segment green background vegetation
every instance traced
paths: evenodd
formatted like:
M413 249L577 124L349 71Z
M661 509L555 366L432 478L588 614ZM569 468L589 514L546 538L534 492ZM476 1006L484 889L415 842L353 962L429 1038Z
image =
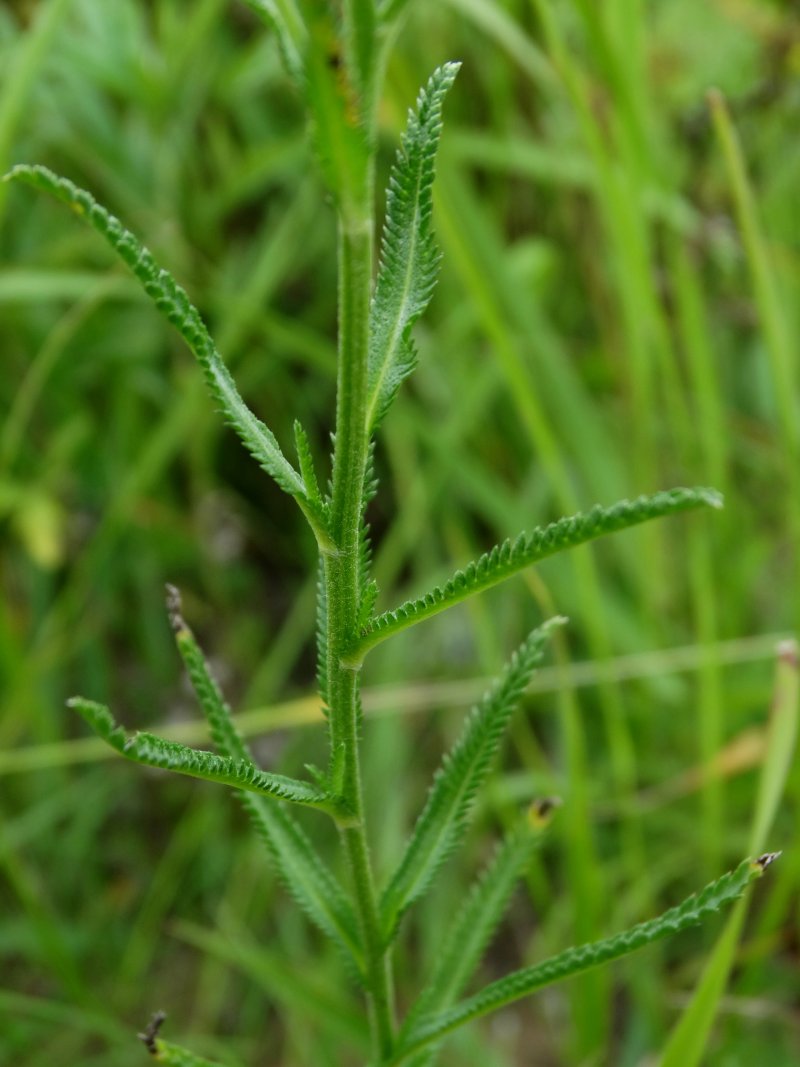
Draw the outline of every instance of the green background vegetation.
M522 803L555 792L566 802L484 967L485 978L657 913L745 854L772 691L776 639L797 630L800 433L796 402L800 251L800 21L789 4L736 0L534 4L525 0L444 0L413 5L391 61L380 115L382 188L408 108L434 66L455 57L464 65L447 105L434 219L445 262L432 307L417 331L422 364L387 418L376 458L382 487L372 509L383 608L421 590L500 538L575 510L672 485L712 484L726 493L727 509L668 520L569 554L376 651L366 669L365 773L379 870L388 875L444 743L455 735L464 708L540 616L562 610L572 623L521 713L466 850L405 934L400 961L407 988L417 988L429 941ZM43 197L0 186L0 531L0 1063L135 1066L145 1054L132 1036L157 1007L170 1011L170 1036L236 1066L358 1063L350 1002L324 991L341 969L282 892L238 808L223 791L114 761L63 705L75 691L110 703L129 728L171 725L186 739L202 739L163 610L163 583L173 581L266 767L293 773L325 750L313 683L314 543L293 506L253 465L213 410L191 356L96 237ZM246 398L285 443L296 415L312 430L321 468L334 415L335 221L312 160L302 110L283 72L274 41L232 0L15 0L0 7L0 172L19 161L43 162L90 190L147 242L201 308ZM666 1041L719 929L707 927L530 1000L451 1041L442 1062L462 1065L635 1064ZM800 1056L796 827L800 781L795 767L770 845L787 851L757 892L707 1062L795 1064ZM716 135L705 93L713 85L725 95L750 179L750 198L733 141Z

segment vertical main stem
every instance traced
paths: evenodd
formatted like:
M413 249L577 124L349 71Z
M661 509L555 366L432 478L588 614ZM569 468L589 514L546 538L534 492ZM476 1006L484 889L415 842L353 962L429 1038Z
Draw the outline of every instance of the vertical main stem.
M358 743L360 712L360 672L341 665L342 653L356 638L360 593L359 545L368 444L366 425L367 366L373 245L372 182L367 180L360 217L349 214L339 220L339 357L331 525L336 551L324 559L328 625L327 642L331 743L343 756L344 770L342 792L355 816L355 825L342 829L343 845L350 865L356 908L362 933L374 1055L379 1062L391 1053L394 1037L394 1021L392 977L382 932L366 831Z

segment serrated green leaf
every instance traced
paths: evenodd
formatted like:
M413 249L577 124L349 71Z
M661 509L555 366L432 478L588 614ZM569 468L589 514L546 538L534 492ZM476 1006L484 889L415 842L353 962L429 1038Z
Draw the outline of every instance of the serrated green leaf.
M775 854L767 854L754 861L745 859L735 871L728 873L657 918L639 924L613 937L570 949L539 964L524 968L486 986L483 990L447 1011L424 1018L399 1037L396 1053L386 1061L386 1067L392 1067L406 1060L414 1053L439 1040L447 1034L473 1020L491 1013L542 988L607 962L627 955L648 944L698 924L722 907L737 900L752 881L761 875L775 858Z
M257 796L242 793L240 798L251 819L257 833L271 854L279 876L288 891L319 929L344 949L359 975L363 974L363 953L353 911L338 882L316 853L306 834L284 808Z
M329 713L330 698L329 693L329 675L327 633L328 635L327 608L327 591L325 571L325 558L322 554L319 558L316 597L316 673L318 689L323 708L323 714L327 717Z
M542 840L542 832L549 823L549 817L539 817L534 804L531 817L526 817L507 835L457 911L436 951L436 959L430 975L421 993L406 1017L405 1027L410 1030L420 1018L448 1007L463 990L482 959L485 950L504 914L517 883ZM414 1057L408 1067L430 1067L436 1050L430 1047Z
M300 780L260 770L254 763L246 759L234 759L204 750L199 750L141 731L129 736L114 721L109 708L77 696L68 701L69 706L77 710L92 728L126 758L142 764L229 786L246 791L325 811L344 824L350 821L349 812L340 799Z
M384 935L388 942L395 936L400 920L407 909L424 894L438 870L457 845L466 828L476 794L486 777L511 715L543 655L551 630L567 621L557 616L533 631L512 657L500 678L468 716L462 734L437 771L427 802L416 824L401 861L382 897L381 912Z
M300 473L304 483L306 496L319 510L319 514L324 514L325 509L316 474L310 442L307 433L299 421L295 419L294 426L295 443L300 469Z
M368 651L388 638L469 598L496 585L522 570L547 557L611 533L620 531L656 518L705 506L722 507L722 496L714 490L706 488L675 488L631 501L622 501L609 507L597 506L587 512L568 517L505 541L455 573L448 581L419 598L405 602L400 607L376 617L364 631L354 646L343 658L344 664L354 667L360 665Z
M184 338L200 364L210 391L221 407L226 419L254 458L282 489L297 499L322 545L328 538L324 513L307 497L302 479L285 458L272 432L245 404L200 315L184 291L167 271L160 268L151 254L121 222L95 201L92 195L44 167L18 165L3 180L18 180L49 194L70 207L104 238L131 270L157 308Z
M316 926L339 946L360 975L363 965L363 958L352 908L339 883L317 855L306 835L283 807L260 796L237 791L237 796L248 814L259 837L267 847L281 881L298 904ZM215 744L222 754L236 760L253 760L248 747L237 731L227 704L190 629L182 616L178 591L168 586L168 609L179 650L209 726Z
M169 1067L224 1067L217 1061L210 1061L195 1054L180 1046L157 1039L155 1043L155 1050L154 1057L157 1062L165 1064Z
M390 177L379 271L370 311L370 332L366 430L371 434L381 421L402 383L414 369L417 355L411 338L411 329L429 303L437 277L439 260L432 227L432 191L443 101L457 74L460 64L448 63L437 69L419 95L416 112L409 112L408 125Z

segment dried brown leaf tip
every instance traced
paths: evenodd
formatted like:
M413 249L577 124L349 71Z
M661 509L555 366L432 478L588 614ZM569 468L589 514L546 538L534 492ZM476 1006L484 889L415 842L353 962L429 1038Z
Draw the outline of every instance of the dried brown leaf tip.
M164 1011L158 1011L152 1017L145 1030L137 1035L137 1036L144 1044L151 1055L156 1056L158 1052L156 1042L158 1034L167 1016Z
M765 853L758 857L752 864L753 869L757 869L763 873L781 854L780 850L776 852Z

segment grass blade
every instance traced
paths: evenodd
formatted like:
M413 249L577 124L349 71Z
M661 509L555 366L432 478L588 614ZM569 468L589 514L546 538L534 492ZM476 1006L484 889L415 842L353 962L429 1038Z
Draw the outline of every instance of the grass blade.
M388 638L501 582L542 559L605 535L625 529L656 518L704 506L722 507L722 497L714 490L706 488L677 488L629 501L622 501L610 507L597 506L587 513L566 518L505 541L455 573L448 581L419 598L406 602L396 609L384 613L373 620L343 661L350 666L358 666L368 651Z
M306 37L306 33L301 14L293 0L243 0L261 21L276 33L282 57L289 74L297 84L301 84L303 75L303 55Z
M749 845L754 852L763 848L777 811L796 748L800 707L800 676L798 672L798 647L792 640L779 645L775 689L766 756L763 762ZM690 1003L672 1031L660 1061L661 1067L695 1067L702 1062L714 1020L733 965L747 910L748 900L746 895L736 906L719 938L709 959Z
M648 944L698 924L722 907L737 900L751 883L773 862L777 854L770 853L753 860L745 860L738 867L655 919L644 922L608 939L572 948L539 964L519 970L485 987L482 991L446 1012L423 1020L409 1033L387 1065L400 1064L412 1054L469 1022L493 1012L542 988L612 960L623 957Z
M379 270L370 312L370 336L367 403L367 432L372 433L381 421L402 383L416 366L416 353L410 331L430 301L438 274L439 258L432 227L432 188L435 170L435 159L440 136L443 101L458 72L460 63L448 63L437 69L418 96L416 112L409 112L408 125L390 177Z
M381 903L382 922L385 938L392 940L405 911L424 894L438 870L454 849L465 829L477 791L484 781L511 715L543 655L547 639L554 628L567 621L557 616L533 631L511 659L496 684L470 713L460 738L444 759L399 865L384 893Z

